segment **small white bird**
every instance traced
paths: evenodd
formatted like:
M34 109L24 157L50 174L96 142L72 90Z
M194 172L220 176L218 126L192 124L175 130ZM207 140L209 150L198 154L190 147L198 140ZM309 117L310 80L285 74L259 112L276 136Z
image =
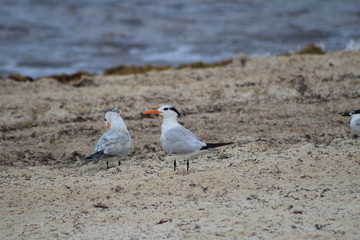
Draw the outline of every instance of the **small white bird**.
M132 144L132 139L122 118L117 110L112 109L105 112L104 120L106 125L107 130L100 138L93 151L93 154L83 159L85 161L97 161L103 159L113 158L115 157L120 158L126 156L130 151ZM118 163L120 167L121 162L119 159ZM107 168L109 168L108 161L107 162Z
M348 113L343 113L342 116L351 116L350 124L350 128L359 136L360 136L360 110L355 110Z
M176 108L170 105L165 105L156 110L151 110L143 113L146 114L160 114L163 118L162 127L162 131L160 139L163 149L169 154L175 156L174 163L174 170L176 170L176 159L187 159L187 172L189 169L189 158L194 157L198 155L209 151L209 149L225 145L232 144L232 142L226 143L205 143L197 139L197 137L189 130L184 127L178 123L178 118L180 114L176 109Z

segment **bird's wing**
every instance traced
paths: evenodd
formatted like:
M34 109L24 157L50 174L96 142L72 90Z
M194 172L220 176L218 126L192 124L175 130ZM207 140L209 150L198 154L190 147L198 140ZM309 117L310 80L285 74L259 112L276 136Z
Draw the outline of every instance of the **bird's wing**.
M205 146L206 144L198 140L194 134L189 130L181 126L180 127L176 127L169 130L162 134L161 139L160 139L163 147L166 152L170 154L188 154L197 151L201 149L201 147Z
M97 152L96 152L87 157L82 160L85 161L96 161L107 158L111 158L115 156L111 155L104 154L104 151L102 150Z
M94 149L94 153L101 151L108 155L120 156L124 156L128 154L130 150L132 142L131 138L128 132L124 130L117 130L119 129L113 130L111 129L107 131L102 135Z

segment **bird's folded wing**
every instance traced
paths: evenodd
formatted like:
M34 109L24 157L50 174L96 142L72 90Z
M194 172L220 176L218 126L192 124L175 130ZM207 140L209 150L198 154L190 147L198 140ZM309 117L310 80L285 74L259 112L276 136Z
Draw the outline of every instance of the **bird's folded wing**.
M105 132L99 140L97 144L94 149L94 153L97 152L102 151L106 154L113 155L120 155L127 154L131 146L132 142L131 138L128 132L124 131L118 131L120 130L115 131L109 130Z
M191 153L195 151L197 151L202 148L201 147L206 145L206 144L198 140L194 134L189 130L185 128L181 127L177 127L169 130L165 133L162 136L161 140L163 147L165 151L171 154L186 154Z

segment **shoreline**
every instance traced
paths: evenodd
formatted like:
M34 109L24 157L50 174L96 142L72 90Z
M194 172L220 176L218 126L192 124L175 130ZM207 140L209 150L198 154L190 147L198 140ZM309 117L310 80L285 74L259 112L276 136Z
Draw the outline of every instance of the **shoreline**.
M101 74L91 73L84 71L79 70L74 73L70 73L55 74L47 75L36 78L29 76L25 76L21 74L17 73L10 74L6 77L3 77L3 79L7 78L11 79L15 81L23 82L30 81L30 82L35 81L46 78L53 78L57 80L62 83L66 83L79 81L82 77L100 75L120 75L141 74L146 73L152 71L158 71L184 69L184 68L195 69L218 67L225 66L231 63L233 59L224 59L219 61L208 63L210 62L205 62L199 61L188 63L181 64L177 66L169 65L154 65L150 64L140 65L126 65L122 64L117 66L106 68ZM276 56L289 56L299 54L299 55L306 54L325 54L326 52L320 47L314 44L308 44L298 51L291 53L284 53ZM251 58L253 57L245 55L246 58Z

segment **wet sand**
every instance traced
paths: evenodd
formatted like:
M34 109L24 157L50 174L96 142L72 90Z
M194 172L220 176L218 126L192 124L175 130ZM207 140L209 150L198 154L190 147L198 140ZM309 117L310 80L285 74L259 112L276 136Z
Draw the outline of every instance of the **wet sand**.
M357 239L360 233L360 157L359 141L349 129L348 122L340 113L360 108L360 52L337 52L323 55L300 55L259 58L240 56L227 66L214 68L171 70L124 76L84 76L80 84L62 84L51 78L22 83L9 80L0 80L0 99L1 153L0 157L1 201L0 235L2 239L262 239ZM179 171L173 172L172 159L163 152L159 143L161 118L144 116L140 113L165 104L173 104L183 115L179 121L206 142L236 142L191 160L189 173L184 163L178 162ZM98 138L105 130L103 112L112 107L118 108L126 123L135 143L130 154L119 167L113 161L107 170L105 162L80 166L80 159L90 154Z

